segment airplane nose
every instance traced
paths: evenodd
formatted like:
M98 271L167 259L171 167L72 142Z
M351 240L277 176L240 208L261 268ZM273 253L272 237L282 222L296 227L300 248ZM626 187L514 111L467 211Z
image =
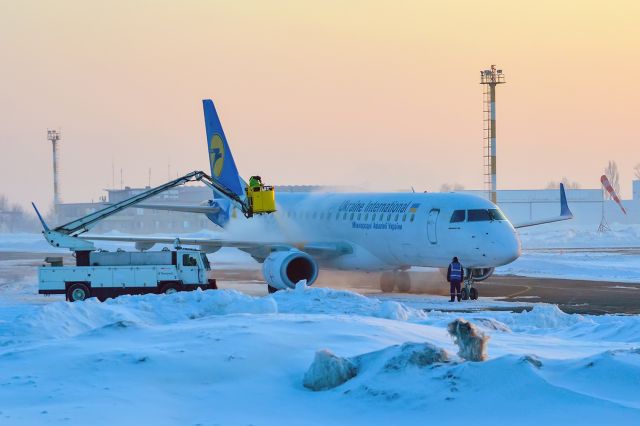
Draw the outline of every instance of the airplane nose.
M502 250L500 262L503 264L508 264L514 261L521 256L521 243L516 233L514 232L508 237L503 239L502 244Z

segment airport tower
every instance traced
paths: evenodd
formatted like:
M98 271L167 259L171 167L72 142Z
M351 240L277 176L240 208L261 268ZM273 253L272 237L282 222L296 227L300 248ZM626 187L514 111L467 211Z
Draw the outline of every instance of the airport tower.
M62 134L58 131L49 129L47 131L47 139L52 142L53 156L53 174L54 206L54 210L57 211L58 205L61 203L59 190L58 169L58 144Z
M484 85L483 102L484 126L484 143L483 147L484 167L484 182L488 197L493 203L497 203L496 159L496 85L505 83L505 77L501 69L496 69L496 65L491 65L490 69L486 69L480 72L481 76L480 84Z

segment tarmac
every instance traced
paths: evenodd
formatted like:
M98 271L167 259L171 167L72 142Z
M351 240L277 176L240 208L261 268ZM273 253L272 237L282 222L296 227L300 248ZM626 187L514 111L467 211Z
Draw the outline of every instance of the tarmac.
M601 314L640 314L640 283L627 283L545 278L532 278L517 276L493 276L487 280L476 284L480 297L488 297L501 300L529 304L539 302L556 304L564 311L568 313ZM61 256L57 254L22 252L0 252L0 297L5 286L10 285L15 286L14 282L22 282L34 288L34 295L37 296L37 266L41 265L45 256ZM268 293L259 268L219 264L214 266L214 275L218 280L219 288L232 288L253 295L264 295ZM366 295L378 295L382 294L379 288L379 273L348 272L322 270L314 286L337 288L353 291ZM436 295L449 296L449 285L440 272L410 271L412 286L407 296ZM73 264L72 256L65 256L65 264Z

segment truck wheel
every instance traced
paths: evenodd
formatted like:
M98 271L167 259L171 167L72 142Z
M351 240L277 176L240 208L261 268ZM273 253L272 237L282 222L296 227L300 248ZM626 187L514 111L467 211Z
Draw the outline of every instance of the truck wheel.
M85 284L81 283L73 283L67 290L67 300L74 302L79 301L83 301L90 297L90 290Z
M178 292L179 288L177 284L173 283L167 283L161 288L160 293L163 294L173 294Z

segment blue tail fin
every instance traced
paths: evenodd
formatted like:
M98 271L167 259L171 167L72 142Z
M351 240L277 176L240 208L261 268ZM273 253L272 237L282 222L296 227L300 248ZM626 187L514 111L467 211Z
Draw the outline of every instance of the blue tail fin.
M244 183L240 177L216 110L212 100L203 100L204 114L211 172L211 176L233 192L242 197L244 196Z

